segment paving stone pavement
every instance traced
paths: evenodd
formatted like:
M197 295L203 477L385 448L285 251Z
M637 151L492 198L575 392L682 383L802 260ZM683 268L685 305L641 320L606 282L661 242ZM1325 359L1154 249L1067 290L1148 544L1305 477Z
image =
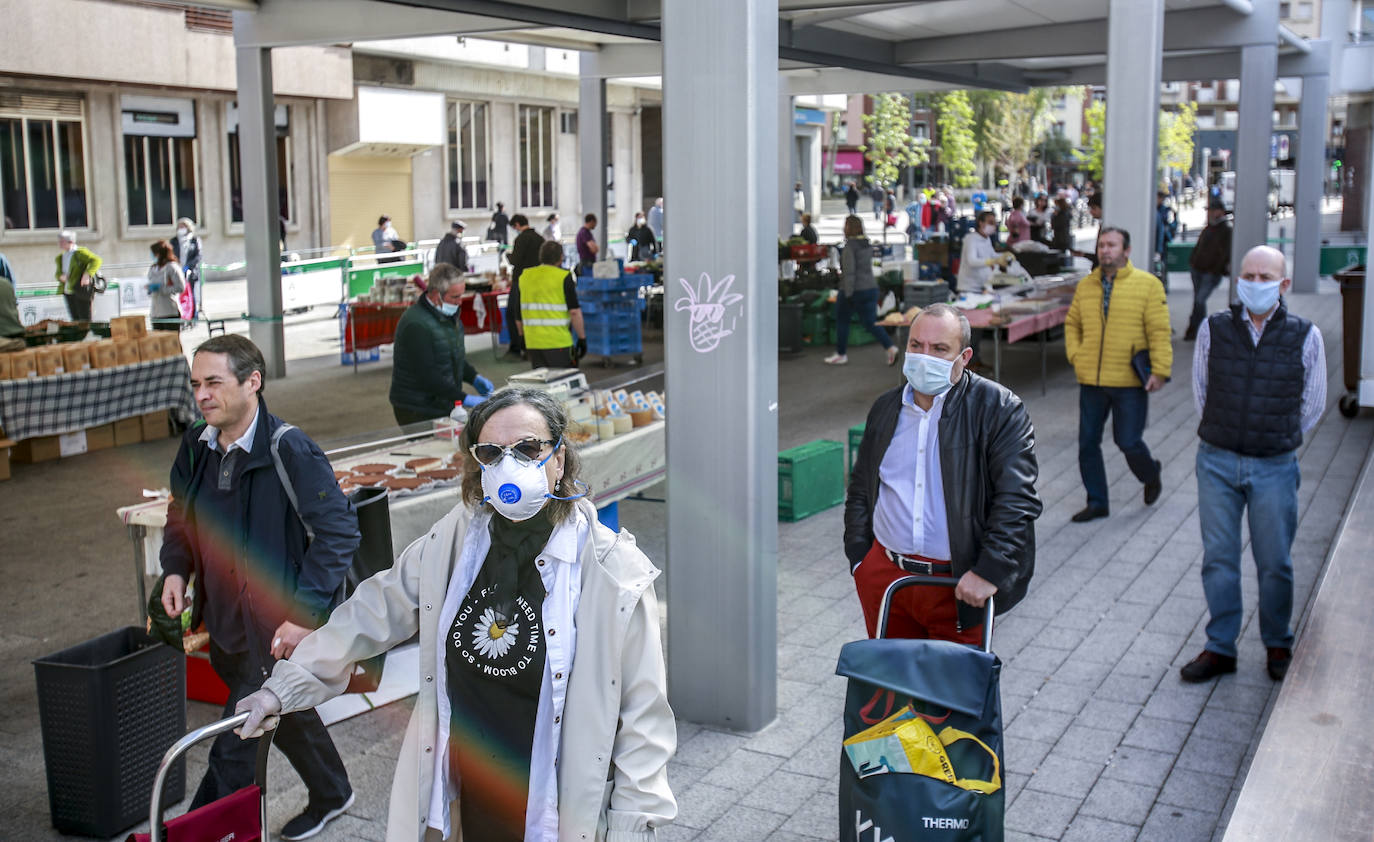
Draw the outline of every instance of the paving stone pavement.
M1220 839L1277 688L1265 675L1256 619L1254 573L1244 579L1246 612L1238 673L1202 687L1180 683L1176 669L1201 650L1206 613L1199 577L1201 554L1193 468L1196 421L1189 382L1190 345L1175 339L1174 381L1153 398L1146 440L1164 466L1164 494L1148 508L1117 449L1104 442L1113 515L1085 525L1069 522L1084 500L1077 469L1077 388L1058 343L1051 345L1050 378L1041 395L1038 353L1014 347L1004 357L1008 382L1023 396L1035 425L1044 513L1037 523L1037 568L1027 598L996 627L995 648L1003 663L1008 840L1162 840L1186 842ZM795 523L779 523L777 719L758 733L742 734L682 721L669 779L679 800L679 820L659 833L662 840L832 840L838 835L837 797L844 681L833 674L840 646L865 635L861 614L840 550L840 506ZM1302 447L1298 543L1294 546L1296 606L1306 607L1374 435L1369 418L1346 420L1333 408L1341 392L1340 299L1333 282L1324 281L1319 294L1292 296L1293 310L1316 321L1326 337L1330 410ZM779 363L780 448L822 437L845 442L847 427L861 422L874 396L897 377L874 346L855 349L845 370L819 364L825 348ZM323 840L381 840L396 755L411 703L405 700L331 727L358 795L354 806L317 838ZM620 517L652 559L663 563L662 503L625 502ZM269 814L277 828L304 803L304 786L277 753L270 768ZM1169 302L1174 325L1184 324L1189 304L1186 275L1175 275ZM0 766L32 766L8 740L0 745ZM0 791L0 805L35 816L42 808ZM189 756L188 792L204 771L204 750ZM57 839L51 828L32 826L6 838ZM190 705L192 726L217 718L208 705Z

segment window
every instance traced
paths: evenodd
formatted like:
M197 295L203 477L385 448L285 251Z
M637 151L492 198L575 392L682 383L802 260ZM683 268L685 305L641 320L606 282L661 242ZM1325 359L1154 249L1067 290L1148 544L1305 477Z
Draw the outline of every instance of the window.
M488 111L485 103L450 101L447 106L447 154L449 206L451 210L486 208L491 206L489 195Z
M4 228L22 230L79 228L88 226L83 107L80 98L3 92L0 96L0 209L3 213Z
M518 142L517 151L519 170L519 203L522 208L554 207L555 203L554 192L554 108L522 105L518 107Z
M124 146L123 147L128 226L170 226L179 217L198 219L196 164L196 137L193 101L188 100L133 96L123 96L121 100Z
M291 198L291 184L294 171L290 141L289 107L285 105L276 105L274 109L274 122L276 133L276 147L279 217L288 221L294 220ZM241 156L238 127L239 119L236 103L228 103L226 113L230 214L231 223L240 223L244 222L243 209Z
M923 140L928 139L928 127L926 123L922 122L917 122L913 124L913 136L918 140Z

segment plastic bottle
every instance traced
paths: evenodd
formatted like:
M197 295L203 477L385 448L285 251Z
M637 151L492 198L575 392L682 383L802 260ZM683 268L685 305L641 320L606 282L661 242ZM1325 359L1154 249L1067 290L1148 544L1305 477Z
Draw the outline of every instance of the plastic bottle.
M448 417L453 424L450 434L454 444L455 448L459 447L460 435L466 424L468 417L468 412L462 405L462 401L455 401L454 406Z

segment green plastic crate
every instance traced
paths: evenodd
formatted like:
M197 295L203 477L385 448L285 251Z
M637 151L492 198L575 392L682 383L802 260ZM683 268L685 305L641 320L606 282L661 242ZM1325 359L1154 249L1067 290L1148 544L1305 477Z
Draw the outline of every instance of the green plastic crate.
M831 343L832 338L829 320L823 312L809 311L803 313L802 322L803 342L808 345L827 345Z
M843 502L845 497L844 445L836 441L818 440L781 452L778 458L778 514L780 520L791 522L798 521Z
M867 425L862 423L850 427L848 433L848 442L846 468L846 476L852 475L852 467L857 456L863 435Z

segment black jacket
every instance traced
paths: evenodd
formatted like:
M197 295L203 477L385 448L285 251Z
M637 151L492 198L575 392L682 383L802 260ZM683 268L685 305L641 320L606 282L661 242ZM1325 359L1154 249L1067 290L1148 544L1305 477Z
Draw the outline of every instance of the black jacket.
M1043 508L1034 486L1038 475L1032 423L1018 396L996 382L966 372L946 395L938 433L953 575L956 579L971 570L997 587L995 603L998 614L1008 611L1024 597L1034 568L1035 543L1034 522ZM873 544L873 515L879 489L879 466L893 438L905 385L883 393L872 407L852 472L845 504L844 547L851 571ZM964 626L978 625L984 619L981 610L960 602L959 619Z
M511 280L513 285L517 282L522 272L526 269L531 268L540 264L539 253L545 239L531 227L526 227L515 238L507 255L511 268Z
M463 383L474 383L478 371L465 359L465 334L456 317L446 317L430 303L428 297L422 296L414 304L406 309L398 323L394 342L393 371L388 400L393 406L433 418L444 418L450 414L456 401L464 399Z
M318 446L300 430L288 431L279 442L278 453L294 487L300 510L294 511L280 480L269 449L272 435L284 422L269 413L264 402L260 401L258 422L248 460L242 468L236 495L241 507L238 529L230 536L203 535L196 525L194 502L206 477L206 467L210 462L208 444L199 440L205 426L196 424L184 434L170 474L171 495L160 558L164 572L188 578L203 569L202 541L231 539L238 565L259 585L250 605L260 647L266 647L269 636L285 619L313 629L323 624L336 603L360 539L356 512L336 483L331 465ZM204 608L204 589L197 589L193 601L193 629L200 621ZM304 523L309 523L315 537L309 541Z
M626 239L636 241L631 250L630 260L651 259L657 252L657 241L651 229L645 225L631 227L627 232Z
M465 248L462 244L460 238L449 232L443 237L436 248L435 263L447 263L454 266L461 272L465 273L469 270L467 254Z

